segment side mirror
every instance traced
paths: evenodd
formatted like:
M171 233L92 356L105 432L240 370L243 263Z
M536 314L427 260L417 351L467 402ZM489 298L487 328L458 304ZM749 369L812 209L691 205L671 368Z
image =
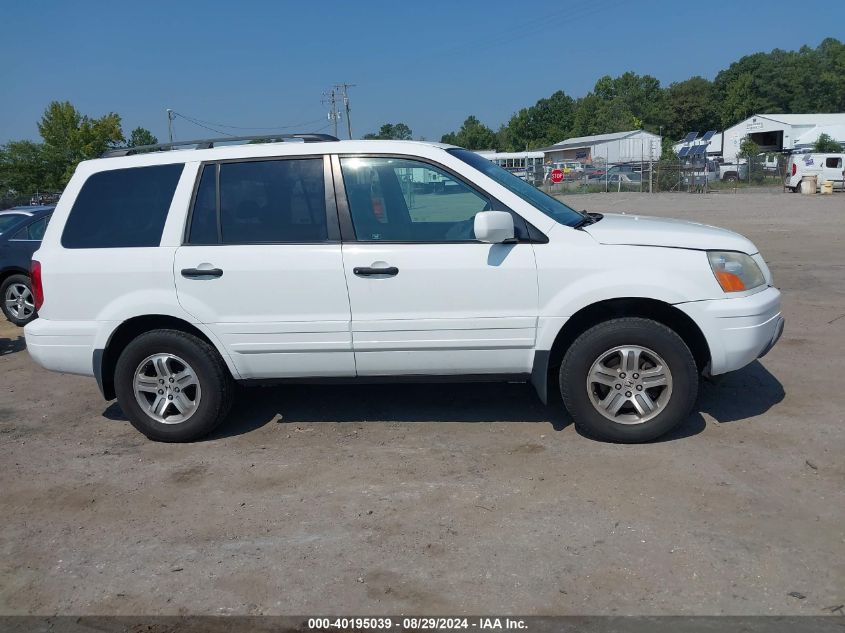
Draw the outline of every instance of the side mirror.
M514 239L514 226L513 219L510 213L502 211L483 211L476 214L474 220L474 228L475 238L481 242L492 243L502 243L506 241Z

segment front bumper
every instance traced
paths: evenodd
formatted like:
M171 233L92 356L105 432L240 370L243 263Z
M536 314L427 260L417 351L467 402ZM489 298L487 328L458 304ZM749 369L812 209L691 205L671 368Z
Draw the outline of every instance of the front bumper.
M709 346L711 358L709 374L717 375L739 369L768 353L781 337L785 322L781 312L780 292L776 288L771 287L750 296L684 303L675 306L691 317L701 330Z

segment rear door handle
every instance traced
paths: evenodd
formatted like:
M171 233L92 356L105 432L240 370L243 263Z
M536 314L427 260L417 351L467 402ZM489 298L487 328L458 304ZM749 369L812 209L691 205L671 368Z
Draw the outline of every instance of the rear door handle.
M353 273L357 276L394 276L398 275L399 269L396 267L385 267L381 268L365 267L353 267Z
M186 268L181 270L181 275L186 278L198 279L205 278L220 278L223 274L223 270L218 268L201 269L195 268Z

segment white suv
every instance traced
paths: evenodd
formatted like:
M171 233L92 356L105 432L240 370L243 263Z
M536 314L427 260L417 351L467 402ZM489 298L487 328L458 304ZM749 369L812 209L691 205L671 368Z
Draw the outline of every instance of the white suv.
M116 397L131 423L152 440L189 441L212 431L231 410L234 383L269 380L530 380L543 402L556 387L577 426L594 437L619 442L648 442L684 421L695 402L699 373L714 375L738 369L767 353L783 331L779 292L755 244L733 232L699 224L636 216L580 214L473 152L446 145L399 141L345 141L304 134L306 141L222 146L176 151L155 151L81 162L60 201L33 262L32 277L39 318L26 327L27 349L36 362L51 370L94 376L107 400Z

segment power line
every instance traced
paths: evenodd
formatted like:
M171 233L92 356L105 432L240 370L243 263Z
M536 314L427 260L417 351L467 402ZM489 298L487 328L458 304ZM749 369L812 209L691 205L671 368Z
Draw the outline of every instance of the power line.
M183 118L199 123L221 128L247 130L282 130L300 127L317 123L323 120L321 119L312 120L290 125L262 126L240 126L224 124L197 118L192 116L176 113Z
M195 120L180 113L173 111L173 115L178 116L183 119L197 126L216 133L227 136L236 136L236 135L205 125Z

